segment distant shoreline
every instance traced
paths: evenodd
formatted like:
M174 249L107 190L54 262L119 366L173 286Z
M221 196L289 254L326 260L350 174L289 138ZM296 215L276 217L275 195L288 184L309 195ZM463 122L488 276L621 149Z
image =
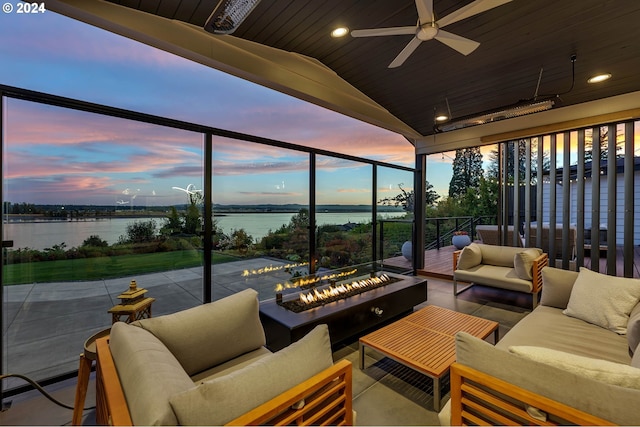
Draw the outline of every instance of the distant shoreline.
M4 217L3 223L28 223L51 222L73 222L96 221L115 219L133 219L156 218L166 218L169 212L157 211L140 210L140 211L125 212L119 211L99 212L95 214L91 214L60 216L47 216L44 214L9 214ZM235 214L295 214L299 213L299 209L286 208L280 209L271 207L269 208L227 208L215 211L214 210L213 217L224 217ZM333 207L331 208L318 208L318 213L353 214L369 213L367 209L352 207L342 209ZM378 208L378 213L400 213L400 210L389 209L387 206L382 209Z

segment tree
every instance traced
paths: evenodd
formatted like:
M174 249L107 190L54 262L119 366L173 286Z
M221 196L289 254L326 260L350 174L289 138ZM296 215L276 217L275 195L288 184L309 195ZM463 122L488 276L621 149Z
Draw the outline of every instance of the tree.
M166 223L162 226L161 233L164 235L172 235L181 232L182 228L182 221L175 206L171 206L168 214L166 219Z
M404 183L399 183L398 188L400 189L401 193L395 196L382 199L379 203L386 206L402 207L404 211L408 212L412 212L414 208L415 201L414 194L413 190L408 191L403 187Z
M413 212L415 203L414 192L413 190L409 191L403 188L404 183L400 183L398 186L401 192L401 193L393 197L384 198L379 201L380 204L387 206L402 207L405 212ZM426 206L431 206L435 204L440 196L436 192L427 180L425 183L425 200Z
M465 215L478 216L494 216L498 214L497 204L499 189L497 180L480 177L478 189L468 189L464 196L460 198L460 205Z
M309 210L306 208L301 208L297 214L293 215L290 220L289 229L292 231L299 229L305 230L308 229L310 223L309 214Z
M243 228L239 229L233 229L230 240L231 246L234 249L236 249L243 253L245 253L252 244L253 242L253 238L247 234L245 230Z
M608 150L609 128L606 126L599 127L600 135L599 144L600 142L600 157L601 161L606 161L608 158ZM593 133L585 135L585 161L590 163L593 159ZM620 158L623 157L623 146L622 148L623 139L618 137L624 132L619 126L616 130L616 140L615 144L616 148L616 158Z
M187 207L186 212L184 216L184 227L183 232L186 234L191 234L193 235L198 234L201 228L201 220L200 209L196 204L192 202Z
M156 231L156 223L153 219L146 221L138 221L131 223L126 226L126 235L120 236L119 243L141 243L150 242L155 239Z
M483 175L482 162L482 155L479 147L474 147L456 150L456 155L452 165L453 173L449 186L449 197L465 194L468 189L478 188L480 179Z
M526 145L529 140L524 139L515 141L509 141L507 148L507 183L514 183L514 171L516 167L516 160L517 166L519 182L523 183L525 178L526 170L526 163L528 160L526 154ZM488 178L498 180L500 167L499 160L498 147L490 152L489 157L490 162L487 171ZM537 163L537 157L532 154L531 163L531 175L532 183L534 183L536 178L538 164ZM548 170L549 166L549 157L546 152L543 156L543 170ZM514 144L517 144L517 160L514 154ZM539 140L538 145L538 149L544 149Z

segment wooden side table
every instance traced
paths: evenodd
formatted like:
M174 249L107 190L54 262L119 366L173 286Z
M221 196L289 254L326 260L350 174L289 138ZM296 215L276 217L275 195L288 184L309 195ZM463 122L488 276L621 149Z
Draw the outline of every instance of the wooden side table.
M80 354L80 358L78 374L78 380L76 388L76 392L72 420L72 425L77 426L82 424L82 418L85 400L88 387L89 379L93 363L96 358L96 339L110 335L110 327L93 335L86 340L84 346L84 352Z
M107 311L112 314L112 324L118 321L121 321L124 316L124 322L129 323L146 318L152 318L152 313L151 308L152 304L156 299L148 297L134 304L126 305L118 304Z

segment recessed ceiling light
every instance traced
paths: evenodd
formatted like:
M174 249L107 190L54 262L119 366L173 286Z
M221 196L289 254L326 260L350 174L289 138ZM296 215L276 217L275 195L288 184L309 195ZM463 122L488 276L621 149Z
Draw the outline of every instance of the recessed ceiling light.
M592 77L587 80L588 83L598 83L607 80L613 76L609 73L601 73L603 74L599 74Z
M447 120L450 118L446 115L443 114L436 116L435 119L437 122L442 122Z
M342 37L343 37L349 33L349 29L346 27L338 27L331 32L331 37L337 38Z

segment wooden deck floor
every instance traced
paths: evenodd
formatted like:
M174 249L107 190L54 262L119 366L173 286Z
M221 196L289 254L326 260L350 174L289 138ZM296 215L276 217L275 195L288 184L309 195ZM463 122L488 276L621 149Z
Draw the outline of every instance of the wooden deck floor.
M452 254L456 250L454 246L449 246L436 250L429 250L425 252L425 268L417 272L420 275L436 277L451 280L453 272ZM385 260L385 264L391 265L397 268L403 268L411 271L411 263L403 257L395 257L391 259ZM617 247L616 254L616 276L624 276L623 254L622 247ZM640 278L640 247L634 247L633 278ZM607 267L606 254L603 250L599 263L599 271L603 273L607 273ZM591 268L591 257L585 256L584 267Z

